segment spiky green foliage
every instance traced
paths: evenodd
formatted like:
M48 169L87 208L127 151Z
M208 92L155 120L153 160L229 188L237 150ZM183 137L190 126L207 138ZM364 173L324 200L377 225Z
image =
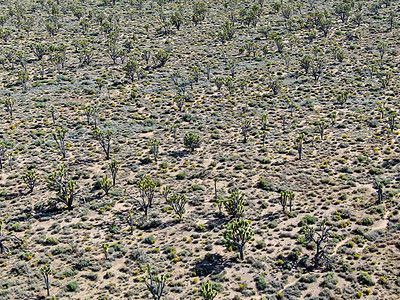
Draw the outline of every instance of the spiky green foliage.
M328 250L330 246L331 242L332 236L330 232L332 228L331 226L328 226L326 220L325 220L318 224L317 229L314 228L307 225L302 229L305 233L305 237L306 241L310 243L310 242L315 243L316 251L313 258L314 266L316 268L318 268L324 264L326 265L330 265L331 261L328 255Z
M292 211L292 207L293 201L295 197L295 193L288 191L281 191L280 194L279 201L282 206L282 211L285 212L286 207L289 203L289 210Z
M148 141L148 145L150 149L150 151L153 155L155 161L159 160L158 159L159 153L159 146L161 143L158 139L154 138L155 139L151 139Z
M72 206L74 201L79 193L80 192L78 188L77 181L72 179L67 170L64 166L60 166L58 170L52 173L47 179L48 185L47 185L50 190L56 191L57 200L60 202L65 204L69 210L72 210Z
M184 144L192 153L196 148L200 147L201 141L201 139L199 135L198 135L194 132L187 132L185 135L184 140Z
M113 185L112 181L108 179L108 175L105 176L105 177L101 179L100 184L101 190L102 188L106 195L110 194L109 193L109 192Z
M40 268L40 272L42 275L44 279L47 292L47 296L50 296L50 286L49 277L52 273L53 275L53 270L47 265L44 266Z
M148 213L148 209L151 208L153 200L157 185L157 183L151 179L152 178L148 175L143 179L138 181L137 186L137 187L139 191L139 198L134 198L139 206L144 212L144 213L146 217Z
M150 265L147 266L148 275L145 282L147 288L153 296L153 300L161 300L162 297L166 286L169 285L167 281L169 277L168 275L163 274L159 276L154 276L156 275L152 274Z
M6 159L6 155L7 151L11 149L14 145L15 144L11 142L6 140L1 140L0 143L0 170L4 169L3 168L3 164L5 159Z
M52 133L54 139L56 143L60 153L61 153L64 159L66 156L65 137L66 137L67 129L65 128L57 128L55 132Z
M299 159L300 161L302 157L303 146L303 143L306 137L306 135L305 133L301 133L295 140L295 145L298 151Z
M244 250L246 243L252 240L254 235L254 231L250 227L250 221L242 219L238 220L235 220L229 224L225 226L225 230L223 234L226 240L229 247L235 247L239 251L240 259L243 260L244 258Z
M113 131L108 129L105 131L97 129L96 128L93 132L94 137L98 140L106 155L106 160L110 159L111 145L111 140L113 135Z
M5 105L5 107L7 112L9 113L11 119L12 117L13 119L13 114L14 110L15 100L11 98L6 98L6 99L1 102Z
M235 190L230 192L230 194L224 204L225 209L230 217L233 218L238 218L243 216L244 214L244 206L246 203L245 198L245 194L237 189Z
M214 289L213 285L209 280L201 285L201 294L204 300L212 300L217 296L218 292L216 289Z
M185 206L188 202L188 200L185 195L184 195L180 193L174 193L168 198L167 202L171 207L174 211L177 216L178 214L178 218L180 222L183 220L183 216L185 211Z
M112 162L108 164L110 170L112 174L112 185L115 186L116 182L116 176L118 171L120 167L120 163L115 160L112 161Z
M37 183L38 179L39 178L35 169L33 169L25 172L25 173L22 177L23 180L29 189L29 193L32 193Z
M241 133L243 136L243 143L247 143L247 138L249 130L250 132L251 124L251 120L247 119L243 119L241 123Z

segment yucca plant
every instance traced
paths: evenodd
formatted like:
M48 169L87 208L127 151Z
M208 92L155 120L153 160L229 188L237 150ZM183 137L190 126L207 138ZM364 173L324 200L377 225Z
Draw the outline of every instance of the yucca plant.
M179 193L177 194L174 193L168 198L167 203L171 206L174 211L178 216L179 221L180 223L183 219L183 217L185 210L185 206L188 202L188 200L185 195Z
M227 199L224 203L225 210L227 211L228 215L232 218L238 218L243 216L244 214L244 206L246 203L245 198L245 194L237 189L236 189L232 191L231 190L230 194Z
M101 179L100 184L101 190L102 188L106 195L110 194L109 193L109 192L113 185L112 181L108 179L108 175L105 176L105 177Z
M235 220L228 225L224 226L225 230L223 233L225 239L226 239L228 247L236 247L239 252L240 259L243 260L244 258L244 250L246 243L252 240L254 235L254 231L250 227L250 221L242 219L238 220Z
M72 206L77 196L80 192L78 188L77 181L72 179L67 170L64 166L60 166L58 170L52 173L47 179L48 185L47 185L50 190L56 191L57 199L58 201L67 205L68 210L72 210Z

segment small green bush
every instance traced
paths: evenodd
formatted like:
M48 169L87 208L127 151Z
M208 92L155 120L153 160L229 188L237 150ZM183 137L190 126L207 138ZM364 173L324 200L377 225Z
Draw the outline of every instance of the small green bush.
M370 216L365 216L362 220L362 225L366 226L370 226L374 224L374 219Z
M68 292L74 292L78 290L79 289L78 284L76 281L71 281L73 282L69 282L65 287L65 290Z
M179 180L182 180L186 178L186 173L184 172L180 172L182 173L177 174L176 178Z
M264 277L260 276L256 276L258 277L255 277L256 288L260 291L262 291L266 290L268 286L267 282L266 282Z
M358 280L360 284L368 286L371 286L375 284L372 278L368 273L364 272L360 272L359 277L358 275Z

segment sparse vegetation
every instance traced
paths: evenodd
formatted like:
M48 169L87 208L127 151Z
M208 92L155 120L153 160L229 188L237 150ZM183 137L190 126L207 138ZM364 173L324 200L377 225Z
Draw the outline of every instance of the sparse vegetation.
M400 287L398 259L399 242L400 166L399 1L345 0L317 1L257 1L96 0L88 1L0 0L0 212L0 272L1 282L0 299L244 299L400 299Z

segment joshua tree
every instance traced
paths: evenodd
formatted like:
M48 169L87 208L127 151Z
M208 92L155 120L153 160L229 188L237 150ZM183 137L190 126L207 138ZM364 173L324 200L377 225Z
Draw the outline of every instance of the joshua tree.
M267 128L268 120L268 116L267 114L263 114L261 117L261 130L259 132L262 137L263 148L264 146L265 148L265 142L268 132Z
M134 224L136 219L135 217L134 210L131 210L128 212L127 219L130 229L131 234L133 234L134 230Z
M379 83L380 83L382 88L384 89L385 88L389 85L389 81L391 80L392 76L392 72L388 71L390 72L379 72L378 75L379 79Z
M47 292L47 295L49 298L50 294L50 286L49 277L52 273L53 275L53 270L48 266L46 265L40 268L40 272L43 276L44 279Z
M243 120L242 119L241 128L241 133L243 136L243 143L247 143L247 136L249 131L251 127L251 120L247 119Z
M100 182L100 186L103 191L104 191L106 195L108 195L110 190L113 185L113 182L112 181L108 179L108 175L106 175Z
M284 45L282 36L280 36L275 33L273 34L271 34L271 38L275 43L276 44L278 53L282 53L283 51Z
M347 101L350 94L350 91L341 91L338 96L337 99L338 103L343 107L346 102Z
M67 129L63 128L57 128L55 132L52 133L54 139L60 152L64 158L66 157L65 138L67 131Z
M397 113L394 111L390 111L388 118L388 124L391 132L393 132L395 128L396 122Z
M264 39L268 39L270 35L270 30L271 32L272 28L271 26L263 26L261 27L256 31L261 34L266 38Z
M112 185L115 186L116 182L116 176L118 171L120 167L120 164L115 160L112 161L112 162L108 164L110 170L112 174Z
M305 73L307 74L310 67L311 67L312 61L312 57L309 55L307 55L303 57L300 62L300 67L304 69Z
M328 123L327 125L323 120L319 121L318 121L314 124L316 125L320 135L321 140L325 139L324 138L324 130L328 127Z
M219 180L218 176L217 178L216 176L214 179L213 177L214 185L214 189L215 199L219 198L218 197L217 188L217 183Z
M106 160L110 159L110 153L111 149L110 147L111 143L111 139L113 135L113 132L110 130L103 131L98 129L95 129L93 132L94 137L98 140L106 155Z
M149 49L144 49L142 52L142 56L146 63L146 65L148 65L151 57L151 50Z
M64 166L60 166L58 171L55 172L50 175L47 180L48 182L48 189L56 191L57 199L58 201L63 203L67 205L68 210L72 210L73 203L80 191L78 190L77 181L72 179L67 170Z
M336 5L335 4L334 10L336 15L337 14L343 23L344 23L347 21L351 14L351 11L353 4L347 1L343 1L343 2Z
M325 220L318 224L317 230L309 226L304 227L306 241L310 243L311 242L315 243L316 247L316 252L313 259L315 269L318 268L324 263L328 265L330 264L330 260L327 254L327 250L330 245L330 241L332 237L330 233L332 227L327 225Z
M287 204L288 196L288 192L286 191L281 191L280 194L279 201L282 207L282 211L285 212Z
M273 94L274 95L278 95L278 93L279 93L281 89L281 85L277 79L271 77L270 79L269 77L268 84L267 82L269 88L272 90Z
M383 183L377 180L374 181L374 186L377 191L378 201L377 199L377 204L379 205L383 203Z
M45 44L41 43L37 43L30 46L34 55L36 56L39 61L42 60L43 56L47 54L48 54L48 48Z
M227 242L228 246L232 247L232 246L237 248L239 252L240 259L243 260L244 258L244 249L247 242L251 241L254 235L254 231L250 227L250 221L242 219L240 220L235 220L228 225L224 226L225 230L223 234Z
M315 81L318 81L321 76L322 76L324 65L322 61L323 60L316 58L318 59L315 59L311 66L311 71Z
M146 218L148 214L148 210L152 205L153 200L157 184L156 182L152 181L149 175L144 178L145 179L139 180L139 181L136 186L139 190L140 197L138 198L134 198L134 200L138 203L139 207L143 210Z
M286 191L282 191L281 190L279 199L281 206L282 204L282 211L285 212L287 204L289 204L289 208L291 212L292 210L292 203L294 199L295 195L293 192Z
M7 241L12 241L17 245L21 245L23 241L14 235L5 235L3 231L4 227L3 229L4 224L3 220L0 220L0 254L10 252L9 248L3 243Z
M105 254L105 258L107 261L108 257L109 249L109 244L107 243L102 243L102 247L103 253Z
M159 145L161 144L159 140L155 138L156 139L151 139L148 141L148 145L150 148L150 150L153 155L155 161L159 160L158 159L159 153Z
M181 112L184 106L187 99L186 98L184 95L176 95L174 98L175 103L177 106L180 112Z
M11 119L13 118L13 110L15 102L15 100L10 98L8 98L3 101L3 102L5 106L6 110L9 114Z
M171 189L167 186L165 186L161 192L162 197L163 196L167 203L168 203L169 196L171 192Z
M214 289L213 285L209 280L201 285L201 294L204 300L212 300L217 296L218 292L216 289Z
M182 25L184 20L184 15L183 17L182 13L177 11L178 12L173 13L170 18L171 20L171 24L177 28L178 31Z
M127 78L128 77L133 83L135 80L135 76L137 76L139 80L139 75L138 71L140 67L137 61L133 59L130 59L126 64L124 67L124 70Z
M382 42L380 42L377 47L378 53L379 51L380 59L381 60L382 60L384 55L387 51L388 46L387 45L386 43Z
M164 274L159 277L152 274L150 265L147 266L148 275L145 282L147 288L151 293L153 297L153 300L161 300L162 297L164 292L165 287L169 284L168 283L167 281L169 276Z
M185 211L185 205L187 204L188 200L185 195L179 193L177 194L173 193L167 200L167 203L171 206L174 211L178 216L179 221L180 223L183 219L183 215Z
M233 218L238 218L243 216L244 214L244 206L246 203L245 198L245 194L236 188L235 190L231 191L229 197L228 195L228 199L224 202L224 206L229 216L230 215L232 219Z
M236 30L232 22L226 22L221 26L221 30L218 35L218 39L223 43L224 43L227 41L232 40L235 34Z
M169 59L170 58L170 54L167 52L163 50L159 50L153 57L153 59L157 67L161 67L164 66Z
M7 150L8 150L13 147L14 144L11 142L5 140L1 140L0 143L0 170L4 169L3 168L3 163L7 156L6 157Z
M305 139L306 135L305 133L301 133L295 140L295 144L297 148L299 157L299 159L300 161L302 157L303 143Z
M194 132L188 132L185 134L184 141L184 146L188 148L190 152L192 152L197 148L199 148L201 143L201 139L199 135L198 135Z
M23 87L25 91L27 88L26 82L27 83L29 79L29 73L24 69L22 69L18 71L18 83L20 83Z
M22 178L29 189L29 193L32 193L34 188L35 187L37 183L38 177L37 173L35 169L32 169L32 170L25 171L27 172L22 176Z
M56 109L55 109L54 105L51 105L50 110L51 115L53 124L55 124L55 113Z

